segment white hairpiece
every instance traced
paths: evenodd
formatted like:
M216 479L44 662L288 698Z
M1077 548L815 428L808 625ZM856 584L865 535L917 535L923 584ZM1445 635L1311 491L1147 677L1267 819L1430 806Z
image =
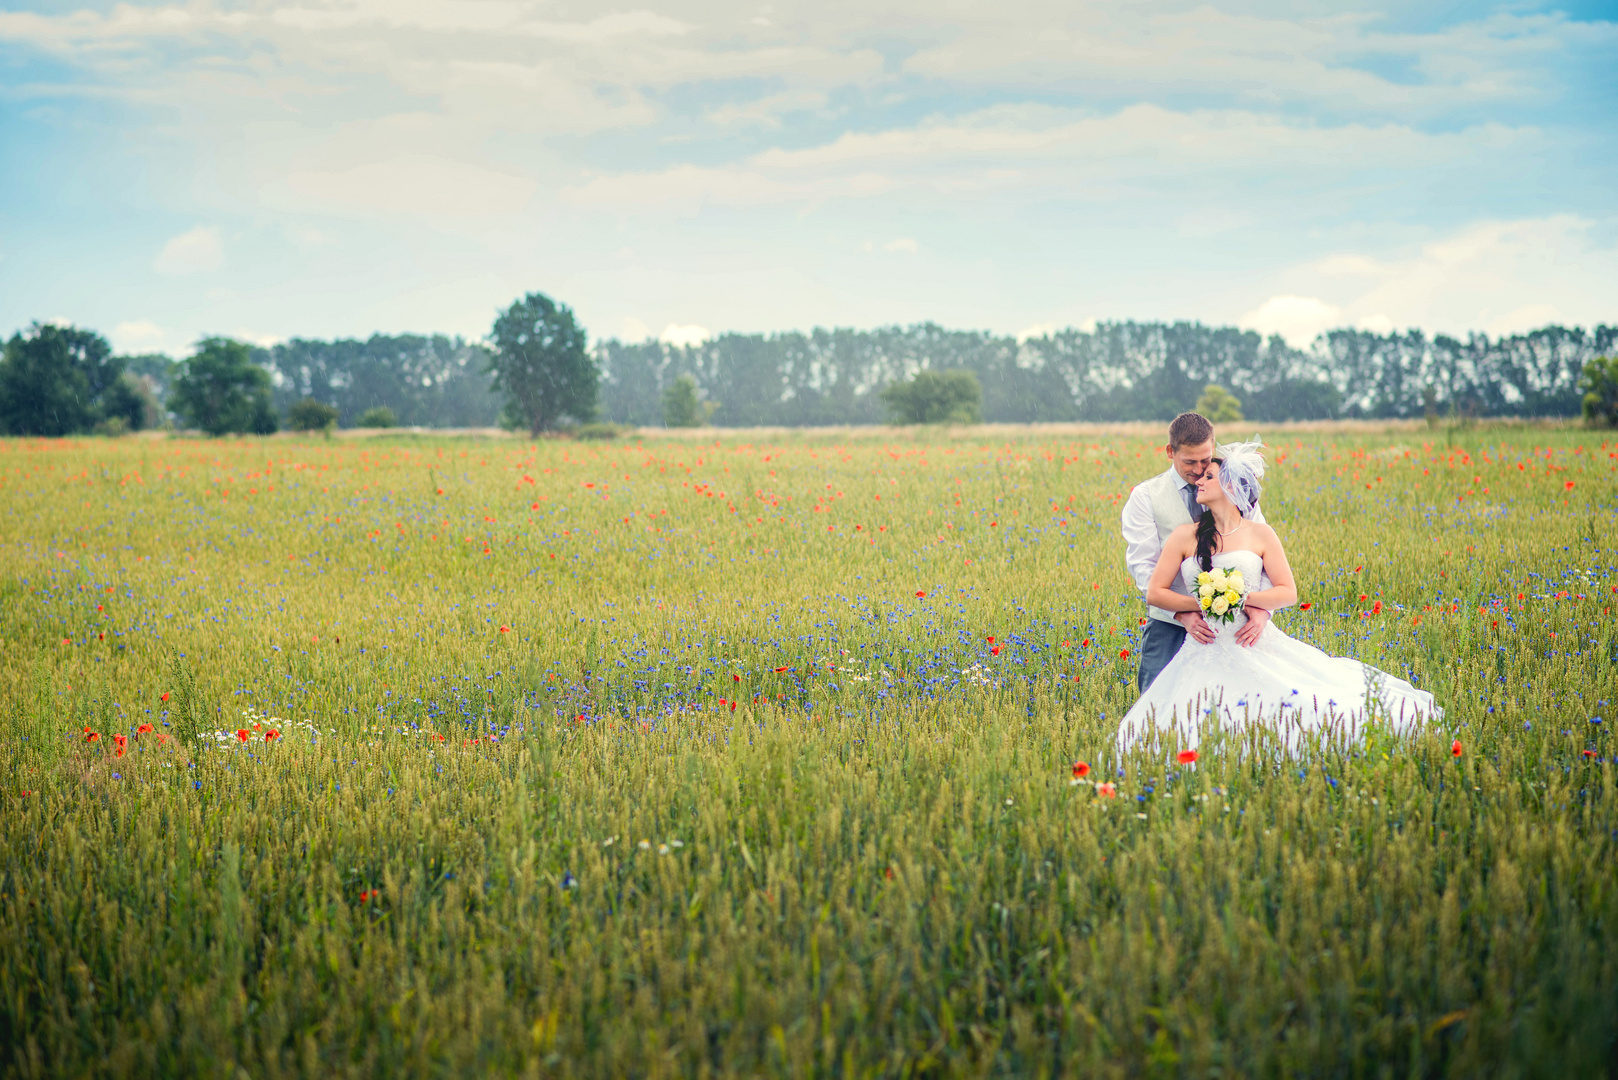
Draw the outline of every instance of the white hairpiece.
M1260 438L1256 436L1253 441L1220 446L1215 454L1222 459L1219 467L1218 478L1221 487L1244 517L1250 516L1262 493L1262 481L1265 471L1265 463L1262 453L1265 447Z

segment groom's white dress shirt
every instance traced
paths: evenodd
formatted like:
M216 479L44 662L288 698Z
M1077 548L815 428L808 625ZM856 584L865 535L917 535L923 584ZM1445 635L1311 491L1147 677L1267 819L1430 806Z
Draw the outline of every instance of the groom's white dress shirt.
M1164 473L1136 485L1125 504L1122 513L1122 531L1126 546L1125 559L1129 571L1144 600L1150 578L1160 559L1166 539L1177 526L1192 523L1195 485L1183 481L1171 465ZM1149 617L1166 622L1175 622L1174 612L1148 605ZM1189 595L1180 574L1175 573L1171 586L1174 591ZM1265 524L1261 509L1256 507L1249 520ZM1258 587L1265 587L1265 580L1261 580Z

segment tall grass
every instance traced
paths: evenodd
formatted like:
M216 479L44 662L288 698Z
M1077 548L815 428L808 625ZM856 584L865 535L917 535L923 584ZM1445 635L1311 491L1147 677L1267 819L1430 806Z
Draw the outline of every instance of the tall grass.
M1301 759L1277 758L1257 732L1212 739L1193 767L1153 750L1112 761L1112 733L1130 701L1140 606L1123 575L1115 504L1158 464L1137 441L975 443L926 434L914 443L606 446L402 438L388 443L134 441L0 444L5 717L0 722L0 1070L9 1075L1400 1075L1595 1075L1613 1066L1618 1007L1612 772L1614 448L1578 432L1476 430L1463 450L1378 438L1294 440L1278 454L1266 498L1312 607L1280 618L1286 631L1419 680L1447 709L1443 722L1412 740L1320 741Z

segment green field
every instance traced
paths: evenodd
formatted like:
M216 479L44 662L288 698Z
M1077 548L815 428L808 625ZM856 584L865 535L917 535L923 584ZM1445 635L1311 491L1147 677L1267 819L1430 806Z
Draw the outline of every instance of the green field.
M1277 617L1286 632L1417 680L1447 711L1422 737L1315 746L1303 760L1278 759L1258 737L1212 741L1192 768L1157 750L1114 761L1112 732L1131 700L1142 608L1124 573L1116 513L1131 485L1162 467L1141 435L921 431L909 439L772 435L605 443L426 437L204 441L181 438L0 442L3 715L0 730L0 1076L780 1075L785 1076L1597 1076L1618 1066L1618 805L1614 796L1618 445L1579 429L1520 427L1276 434L1264 509L1286 542L1307 608Z

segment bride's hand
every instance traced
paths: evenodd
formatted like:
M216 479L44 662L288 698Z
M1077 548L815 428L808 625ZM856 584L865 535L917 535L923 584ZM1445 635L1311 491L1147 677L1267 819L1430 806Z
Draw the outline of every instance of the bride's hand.
M1257 607L1245 607L1245 611L1249 620L1235 632L1235 639L1238 644L1248 648L1256 643L1271 618L1271 612Z

